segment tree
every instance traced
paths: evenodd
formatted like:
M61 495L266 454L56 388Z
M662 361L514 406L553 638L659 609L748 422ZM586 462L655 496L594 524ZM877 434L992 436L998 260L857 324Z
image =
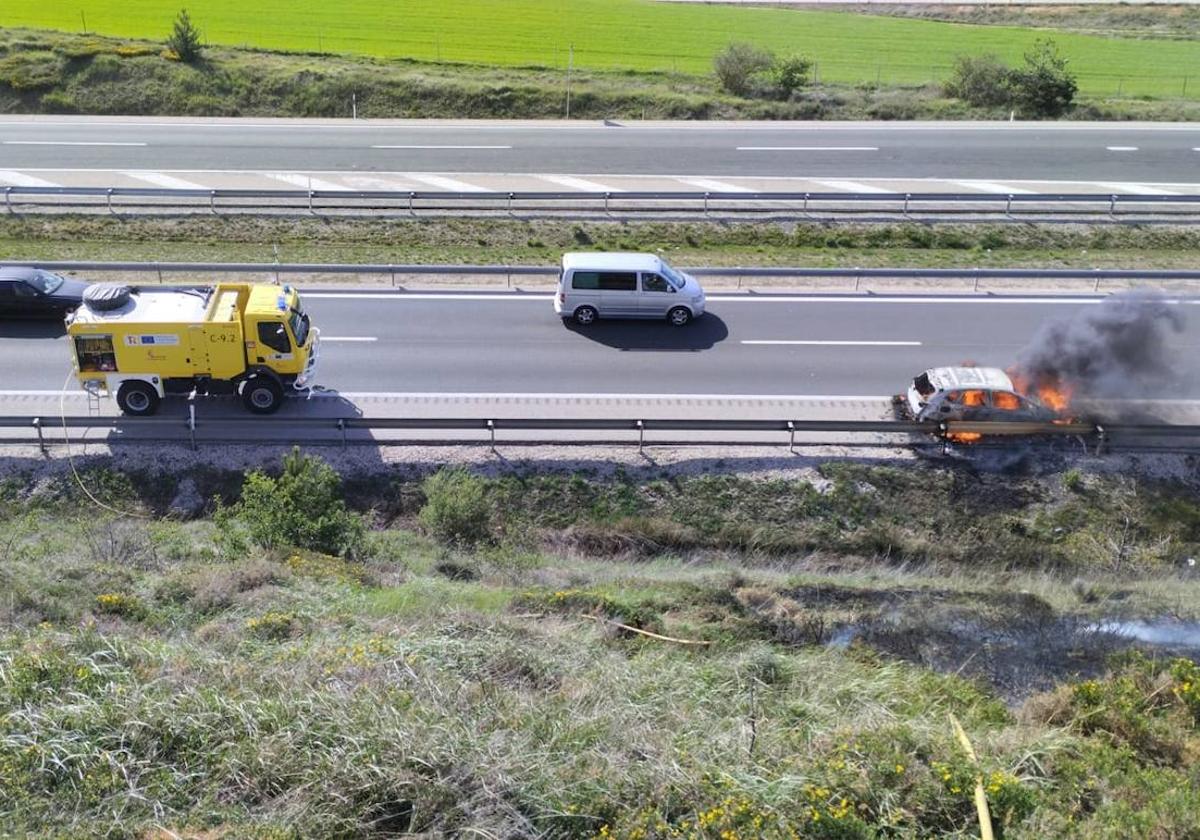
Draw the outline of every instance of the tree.
M728 92L737 96L746 96L752 93L754 77L771 69L774 63L774 55L768 51L747 43L732 43L714 57L714 72L721 87Z
M1059 54L1056 44L1051 39L1039 39L1030 52L1025 53L1025 65L1010 72L1009 81L1013 102L1023 114L1045 117L1058 117L1071 108L1078 88L1076 78L1067 68L1068 60Z
M167 41L167 47L177 55L182 62L189 63L194 63L202 57L201 33L191 20L186 9L181 9L174 23L172 32Z
M795 55L780 60L774 64L771 70L774 78L776 88L781 99L787 100L798 90L808 84L812 67L812 61L806 57Z
M956 56L953 73L943 87L947 95L964 101L978 107L992 107L1010 104L1012 96L1010 81L1011 69L998 56L989 53L977 56L962 55Z

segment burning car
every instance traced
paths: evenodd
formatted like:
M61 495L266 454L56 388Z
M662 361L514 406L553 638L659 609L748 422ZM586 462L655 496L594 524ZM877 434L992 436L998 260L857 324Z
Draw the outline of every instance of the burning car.
M1051 422L1062 419L1058 412L1032 396L1022 393L1005 371L997 368L958 366L929 369L916 376L904 395L897 397L897 401L916 421L1006 421Z

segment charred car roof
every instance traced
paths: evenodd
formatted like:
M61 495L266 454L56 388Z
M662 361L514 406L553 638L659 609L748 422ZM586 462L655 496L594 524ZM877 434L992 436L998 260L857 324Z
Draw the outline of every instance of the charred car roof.
M1014 387L1010 377L1002 370L998 368L956 366L934 368L925 372L929 382L939 391L969 388L1012 391Z

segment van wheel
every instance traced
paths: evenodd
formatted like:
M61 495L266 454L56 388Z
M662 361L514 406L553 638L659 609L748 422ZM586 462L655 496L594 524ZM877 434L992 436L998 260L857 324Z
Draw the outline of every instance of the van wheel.
M130 416L149 416L155 413L160 403L160 398L156 390L146 382L134 380L130 380L122 383L119 387L116 398L118 406L123 414Z
M596 309L590 306L581 306L575 310L573 317L577 324L586 326L592 324L598 317L598 313Z
M690 310L684 307L677 307L672 309L668 313L667 318L670 323L675 326L683 326L687 324L693 319Z
M272 414L280 408L283 398L283 389L275 380L261 376L255 376L246 381L242 390L242 398L244 406L250 411L257 414Z

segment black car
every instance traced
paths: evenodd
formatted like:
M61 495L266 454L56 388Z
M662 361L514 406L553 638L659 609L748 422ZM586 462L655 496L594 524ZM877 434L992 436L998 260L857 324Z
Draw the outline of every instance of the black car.
M88 287L88 283L63 277L41 269L21 267L0 267L0 318L61 318L81 305L84 290Z

